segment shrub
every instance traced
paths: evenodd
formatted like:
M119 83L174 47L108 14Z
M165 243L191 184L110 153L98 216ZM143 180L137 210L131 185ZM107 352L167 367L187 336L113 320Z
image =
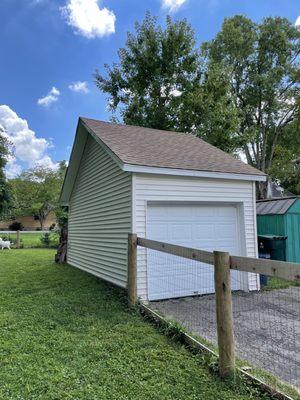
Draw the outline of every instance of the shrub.
M9 225L9 230L16 231L20 230L20 231L24 229L24 227L21 222L15 221Z
M66 228L67 228L68 222L68 214L67 207L62 207L56 211L56 216L58 224L58 225L61 229Z
M11 240L9 235L5 234L1 235L0 236L3 241L10 241Z
M56 233L45 232L41 237L40 240L43 247L51 247L55 248L58 246L59 242L59 235Z
M50 237L50 233L45 233L41 236L40 240L43 246L44 245L46 247L50 247L51 238Z

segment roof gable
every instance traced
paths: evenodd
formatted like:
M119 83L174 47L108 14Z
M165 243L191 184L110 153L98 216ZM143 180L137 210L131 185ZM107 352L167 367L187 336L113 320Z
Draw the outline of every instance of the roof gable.
M102 146L105 150L117 164L121 168L122 164L120 160L101 142L97 136L96 136L85 127L79 119L76 131L76 133L71 153L69 163L60 196L60 205L68 205L69 200L73 189L81 162L85 147L89 136L92 136L95 141L95 146Z

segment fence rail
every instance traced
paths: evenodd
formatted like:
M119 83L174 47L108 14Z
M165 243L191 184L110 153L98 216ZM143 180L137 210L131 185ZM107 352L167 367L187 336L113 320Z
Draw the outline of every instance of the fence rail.
M292 280L300 282L300 264L274 260L237 256L230 256L230 269L266 275L266 276L275 277L292 281ZM137 245L143 247L154 250L202 262L207 264L214 265L214 253L208 251L191 248L143 238L137 237Z
M289 360L286 376L292 370L293 380L288 381L297 386L299 381L299 364L297 350L300 325L299 315L300 288L294 286L288 293L286 289L270 292L253 292L245 295L241 294L233 295L231 289L231 283L238 279L242 281L245 277L244 273L252 273L294 282L293 284L300 282L300 264L280 261L237 256L232 256L227 252L201 250L143 238L131 233L129 237L128 256L128 278L129 304L133 305L138 301L137 286L137 248L141 247L151 250L151 262L162 270L167 267L170 274L174 272L180 263L182 273L193 265L192 272L189 278L192 281L198 279L194 272L204 267L214 278L214 294L199 297L199 301L191 299L181 302L177 300L163 300L157 303L165 303L165 307L154 303L154 310L161 311L162 307L173 320L177 313L179 323L187 320L187 313L198 312L202 314L200 320L191 322L191 332L200 332L196 329L203 329L203 325L207 323L209 335L215 328L219 353L219 373L223 378L235 371L235 348L242 349L246 340L250 354L259 351L260 342L253 348L255 337L261 333L263 341L274 341L261 350L262 358L269 353L278 358L277 363L283 369L282 360ZM284 339L284 335L290 335L285 354L278 354L280 348L275 347ZM242 317L245 324L244 329L248 329L247 336L241 339L245 331L241 331L239 326ZM159 284L168 287L173 284L171 280L158 279ZM289 328L286 327L286 320L282 318L280 313L286 313ZM261 304L267 304L271 307L267 310L261 310ZM236 340L240 343L235 344L234 331L233 327L236 322ZM185 281L179 277L177 283L184 285ZM271 338L264 339L266 330ZM156 253L166 253L159 259ZM215 317L208 318L208 313L214 313ZM234 275L236 271L241 271L241 276ZM178 296L180 297L193 296L193 294ZM184 263L184 259L191 261ZM247 354L245 349L242 354ZM246 320L249 313L249 321ZM263 367L258 363L259 368Z
M230 256L230 268L236 270L255 273L264 275L283 279L291 281L300 281L300 264L274 260L254 258L237 256Z

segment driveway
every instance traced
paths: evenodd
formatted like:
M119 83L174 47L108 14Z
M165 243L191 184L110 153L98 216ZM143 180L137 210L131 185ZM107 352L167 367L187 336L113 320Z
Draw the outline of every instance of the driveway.
M242 360L247 361L257 367L270 372L280 379L300 388L300 287L291 287L291 288L275 290L267 292L266 291L247 293L241 292L233 294L233 307L236 353ZM152 308L167 317L176 320L191 332L200 336L214 344L217 345L215 310L215 295L206 296L190 297L178 299L173 299L149 303Z

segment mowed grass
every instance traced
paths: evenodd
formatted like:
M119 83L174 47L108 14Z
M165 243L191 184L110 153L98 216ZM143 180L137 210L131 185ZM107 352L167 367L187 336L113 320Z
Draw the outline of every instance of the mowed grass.
M42 233L37 231L36 233L29 233L25 232L25 233L21 231L20 233L21 245L22 247L27 248L32 248L45 247L45 246L41 241ZM16 235L15 233L9 234L5 234L0 232L0 238L4 238L10 240L13 244L12 248L13 247L15 246L16 242ZM58 240L58 235L55 233L51 233L50 231L51 243L51 247L52 245L54 246Z
M0 252L0 399L27 400L43 399L102 400L152 400L194 400L199 399L212 400L258 399L265 398L243 384L229 386L210 372L203 358L199 355L193 355L180 345L158 332L152 325L145 321L134 311L128 311L124 292L72 267L66 266L59 266L53 263L54 251L42 249L25 249Z
M290 281L274 277L268 277L268 281L267 285L263 287L263 290L267 291L279 289L284 289L288 288L292 286L300 286L300 282L298 281Z

